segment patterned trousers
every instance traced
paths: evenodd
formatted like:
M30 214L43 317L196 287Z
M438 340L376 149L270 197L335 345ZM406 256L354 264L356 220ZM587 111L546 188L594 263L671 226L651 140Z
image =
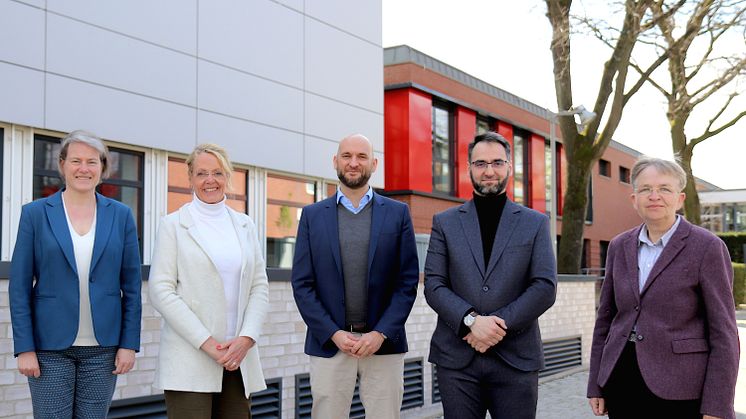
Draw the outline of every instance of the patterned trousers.
M105 419L109 408L116 383L117 376L112 373L115 368L114 364L117 347L86 346L75 346L59 351L37 351L41 374L39 378L28 377L35 419L69 418L92 419Z

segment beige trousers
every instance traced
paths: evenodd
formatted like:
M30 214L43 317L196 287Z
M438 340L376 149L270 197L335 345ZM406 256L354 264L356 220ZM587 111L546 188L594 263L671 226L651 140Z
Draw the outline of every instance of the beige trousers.
M339 351L336 355L331 358L310 356L310 377L313 401L312 410L312 419L348 419L356 380L358 374L360 378L359 393L367 418L384 419L399 419L403 393L403 378L404 354L376 355L358 359Z

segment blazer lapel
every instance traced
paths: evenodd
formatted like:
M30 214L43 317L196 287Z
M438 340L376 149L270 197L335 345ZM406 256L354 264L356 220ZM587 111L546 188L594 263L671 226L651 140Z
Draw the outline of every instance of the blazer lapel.
M248 223L245 218L239 217L237 212L228 207L227 208L232 220L232 223L237 234L241 252L241 278L243 278L245 270L249 260L249 254L248 229Z
M207 242L201 235L189 211L189 206L191 204L183 206L179 210L179 219L180 223L186 230L197 246L205 253L212 264L214 268L217 272L217 268L210 254L202 244Z
M483 278L485 277L484 254L482 246L479 222L475 206L473 200L469 200L459 208L459 217L463 232L479 271Z
M640 275L638 265L639 235L640 229L644 227L644 225L638 228L624 241L623 246L624 255L627 268L630 274L626 276L630 279L627 282L638 303L640 299L639 276Z
M332 255L336 265L340 278L343 277L341 262L337 215L336 194L335 196L326 200L325 207L326 214L324 218L326 221L326 229L328 237L328 242L331 248Z
M520 219L521 207L507 199L503 210L498 228L496 232L489 261L489 265L486 270L485 280L495 268L505 248L510 241L512 235Z
M77 275L77 268L75 258L73 252L73 246L68 224L66 218L62 200L62 190L47 198L46 203L45 211L54 236L58 243L68 263Z
M664 248L660 256L654 265L642 289L641 294L644 294L654 281L659 277L662 272L676 257L684 248L687 244L685 239L689 234L692 225L682 219L679 225L669 241Z
M379 236L387 214L387 208L384 204L384 200L379 197L376 193L373 193L373 198L369 205L373 205L371 217L371 225L367 272L369 277L378 241Z
M89 273L93 271L105 248L110 235L114 220L114 212L110 206L111 204L109 199L97 193L96 196L97 205L96 210L96 229ZM91 275L91 280L92 282L96 279Z

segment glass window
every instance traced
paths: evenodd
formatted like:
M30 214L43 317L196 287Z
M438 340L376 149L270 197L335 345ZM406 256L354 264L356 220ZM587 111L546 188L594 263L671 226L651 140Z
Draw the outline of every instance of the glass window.
M184 159L169 157L168 164L168 187L167 212L170 213L179 209L179 208L193 199L193 192L189 181L188 168ZM248 196L247 185L247 170L234 168L231 179L233 188L230 190L226 190L226 204L235 210L242 213L246 213Z
M483 134L489 131L494 131L494 122L490 118L486 116L478 115L476 121L476 134L478 135Z
M513 139L513 167L514 191L513 200L517 203L528 207L527 192L529 189L529 179L527 175L527 142L528 134L515 128Z
M450 194L453 192L452 159L452 145L451 113L449 105L434 103L432 110L432 150L433 160L432 164L433 182L433 192L440 192Z
M299 220L303 207L316 202L316 184L312 181L279 175L267 174L267 203L266 214L267 246L267 266L278 268L291 268L296 234Z
M143 190L144 186L143 175L144 154L130 150L109 147L111 159L109 163L111 168L109 178L104 180L97 188L98 192L105 196L122 202L131 208L136 222L141 252L142 248L143 218ZM58 170L58 163L60 144L59 138L40 135L35 135L34 140L33 195L33 200L51 195L63 187L63 183Z
M624 167L620 166L619 169L619 176L620 182L627 183L627 184L631 183L631 172L629 168Z
M598 163L599 171L599 175L607 177L611 177L611 165L609 161L603 159L599 159Z
M546 210L546 214L551 214L552 208L552 176L553 164L552 158L551 147L549 141L545 141L545 194ZM559 177L556 178L559 180Z

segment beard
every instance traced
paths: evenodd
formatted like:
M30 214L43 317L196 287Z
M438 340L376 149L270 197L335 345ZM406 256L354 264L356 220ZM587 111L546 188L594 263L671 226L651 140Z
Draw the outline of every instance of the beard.
M356 179L350 179L346 177L344 171L341 169L337 169L337 176L341 183L351 189L357 189L366 185L369 181L371 174L369 170L363 169L360 170L360 176Z
M479 194L485 196L494 196L499 195L505 192L507 186L508 180L507 175L503 180L499 180L497 184L489 186L483 185L477 181L472 173L470 173L470 177L474 190Z

